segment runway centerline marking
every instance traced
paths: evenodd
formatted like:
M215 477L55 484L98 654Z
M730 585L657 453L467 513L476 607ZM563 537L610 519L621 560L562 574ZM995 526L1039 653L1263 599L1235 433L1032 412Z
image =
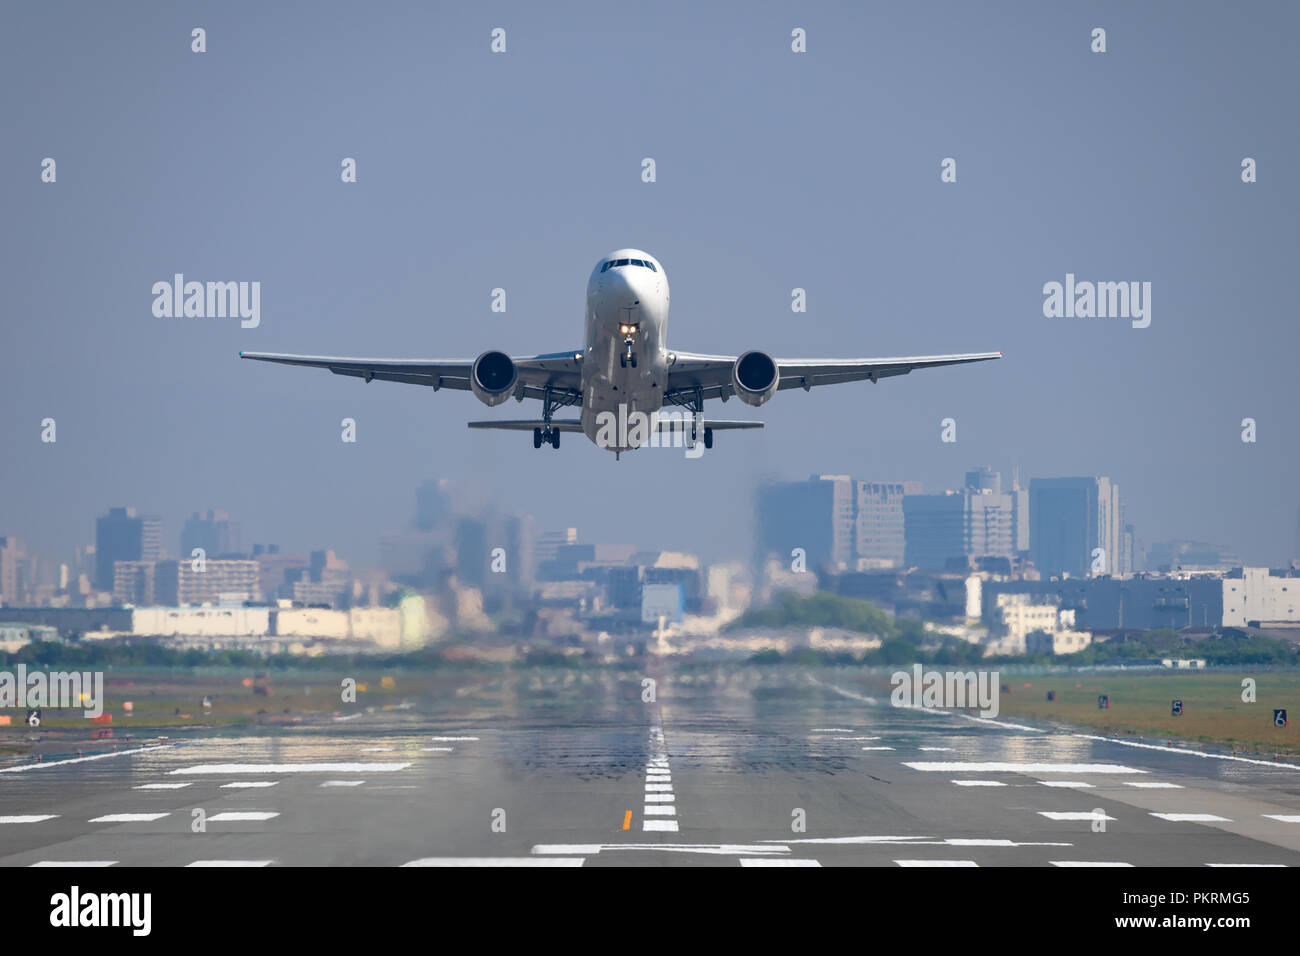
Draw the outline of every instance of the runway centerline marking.
M400 865L404 867L582 867L585 861L583 857L433 857L414 860Z
M9 815L5 816L0 816L0 824L16 824L42 822L51 819L55 819L57 815Z
M1232 820L1214 814L1204 813L1167 813L1151 812L1150 815L1171 822L1232 822Z
M1103 811L1099 812L1095 811L1076 812L1072 811L1037 811L1041 815L1049 819L1057 821L1113 821L1118 818L1110 816Z
M210 860L197 860L185 865L189 867L265 867L271 864L273 860L227 860L214 859Z
M101 868L113 866L117 861L109 860L92 860L90 861L40 861L29 865L33 868L59 868L63 867L78 868Z
M970 860L925 860L921 859L907 860L900 859L892 861L900 867L978 867L977 862Z
M1080 861L1049 861L1051 865L1060 868L1131 868L1135 865L1125 862Z
M207 822L258 822L267 820L280 816L279 812L263 811L225 811L207 817Z
M139 822L152 822L170 815L169 812L126 812L103 815L89 820L90 823L116 823Z
M741 857L740 862L740 867L821 867L820 862L814 859L798 858L787 858Z

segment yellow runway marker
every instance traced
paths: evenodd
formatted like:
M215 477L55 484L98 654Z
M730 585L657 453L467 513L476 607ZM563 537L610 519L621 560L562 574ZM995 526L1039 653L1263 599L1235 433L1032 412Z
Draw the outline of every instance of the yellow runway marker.
M631 818L632 816L632 810L626 811L624 820L622 828L625 831L630 829Z

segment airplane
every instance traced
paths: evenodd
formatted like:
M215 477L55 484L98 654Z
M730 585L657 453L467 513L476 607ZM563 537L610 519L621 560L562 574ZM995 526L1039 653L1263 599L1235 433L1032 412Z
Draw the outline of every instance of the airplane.
M717 398L725 402L734 395L748 406L760 407L778 391L884 378L906 374L916 369L1001 359L1002 352L992 352L893 358L811 359L776 358L755 349L734 357L670 350L665 342L670 290L662 263L644 251L624 247L597 261L586 286L585 348L516 358L496 350L483 351L476 359L376 359L239 352L242 359L321 368L370 382L375 379L467 391L492 408L511 398L541 400L541 419L473 421L469 428L532 431L534 449L545 443L558 450L562 433L584 433L593 443L616 454L649 444L649 433L656 429L688 430L691 448L702 438L704 448L712 448L714 431L762 428L762 421L703 419L705 401ZM555 419L553 413L568 406L581 409L578 419ZM625 427L639 415L649 428Z

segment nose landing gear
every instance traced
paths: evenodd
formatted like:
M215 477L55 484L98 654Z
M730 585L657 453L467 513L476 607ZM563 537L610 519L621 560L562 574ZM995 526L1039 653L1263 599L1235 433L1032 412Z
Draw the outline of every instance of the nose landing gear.
M620 356L620 366L625 368L630 365L633 369L637 367L637 354L633 351L634 339L630 336L625 339L625 350Z

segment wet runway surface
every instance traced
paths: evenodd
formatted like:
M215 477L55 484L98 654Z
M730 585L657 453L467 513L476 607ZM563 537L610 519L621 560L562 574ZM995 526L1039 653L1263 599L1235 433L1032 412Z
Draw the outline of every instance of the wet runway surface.
M1046 729L1009 719L982 721L964 715L892 708L862 691L851 671L743 668L658 674L656 701L642 701L642 674L553 671L467 678L459 693L397 709L380 709L249 736L198 731L166 740L117 741L118 751L0 767L0 865L315 866L377 865L1042 866L1289 866L1300 862L1300 768Z

